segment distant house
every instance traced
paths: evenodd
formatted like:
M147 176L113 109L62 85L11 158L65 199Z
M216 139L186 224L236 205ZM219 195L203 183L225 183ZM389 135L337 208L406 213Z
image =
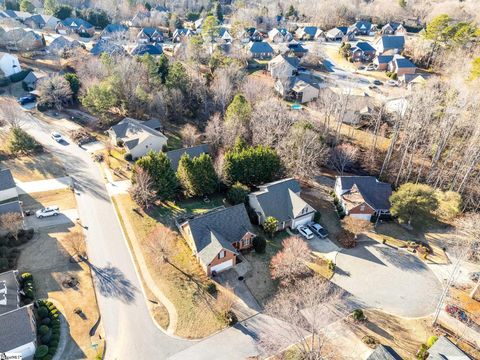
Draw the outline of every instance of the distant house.
M24 20L24 24L32 29L38 29L55 30L55 29L57 25L60 21L61 20L51 15L48 15L36 14L29 17Z
M33 310L33 304L21 306L19 297L20 287L18 279L18 270L12 270L0 274L0 329L4 330L0 332L0 353L13 353L20 354L21 358L26 359L32 359L35 353L37 342L36 325L35 316Z
M294 229L313 220L316 210L300 197L301 189L298 181L292 178L288 178L259 186L259 190L249 194L248 199L250 207L254 210L258 218L259 224L263 224L267 217L274 217L278 222L278 230L282 230L288 227Z
M176 172L178 168L179 162L182 156L186 153L191 159L197 157L203 154L207 154L211 151L208 144L203 144L196 146L187 148L183 148L166 152L167 157L170 159L172 169Z
M407 31L404 26L400 23L396 22L390 22L386 24L385 24L380 31L381 34L386 35L406 35Z
M113 38L117 39L122 38L120 39L125 39L128 31L128 27L122 24L108 24L103 30L100 36L102 38L100 39L108 40Z
M274 28L268 32L268 37L271 42L277 43L288 42L292 40L293 38L292 34L286 29L284 28Z
M10 169L2 169L0 172L0 202L4 202L10 200L18 198L18 194L15 182Z
M82 37L89 37L93 36L95 31L93 25L84 20L80 18L68 18L58 23L55 29L59 34L65 35L75 33Z
M390 184L381 182L372 176L337 176L335 184L335 193L342 207L347 215L356 218L369 221L373 215L390 214L390 203L389 199L392 194L392 190Z
M329 30L325 33L326 40L329 41L341 41L345 35L341 29L337 27L334 28Z
M373 62L376 66L377 64L377 70L387 70L388 68L388 64L392 61L394 56L392 55L378 55L374 60Z
M296 38L300 40L315 40L322 36L323 35L323 31L319 28L315 26L306 26L298 29L295 33Z
M80 48L84 49L85 47L83 44L76 40L71 41L66 38L62 36L58 36L60 37L55 38L50 44L47 49L50 53L53 53L59 55L66 52Z
M358 41L350 50L350 53L353 60L354 61L369 62L373 60L375 56L376 52L376 50L370 43L362 41Z
M158 29L151 27L146 27L141 29L137 36L137 42L146 44L148 43L152 43L163 42L164 40L164 36L162 32Z
M233 40L233 38L228 29L224 27L220 27L219 29L217 41L221 41L225 43L231 43Z
M28 90L31 91L36 89L37 84L39 80L46 77L46 74L40 72L34 71L30 71L27 75L22 81L22 85Z
M250 56L251 57L255 59L264 59L271 58L274 52L272 47L271 47L269 43L265 42L261 41L263 42L252 42L247 46L248 52Z
M294 76L297 71L299 63L299 59L295 57L288 57L284 55L278 55L269 62L267 67L273 79L287 79Z
M376 32L376 25L373 25L371 22L367 21L358 21L353 24L350 28L356 35L371 35L375 30Z
M39 34L31 30L26 30L23 28L14 28L5 32L4 32L0 38L0 46L6 47L7 50L20 51L29 51L43 48L45 45L45 41L43 37Z
M95 44L90 51L91 54L95 56L99 56L103 53L105 53L112 56L119 56L124 55L126 54L126 50L124 49L122 45L116 43L111 40L103 39L102 39L96 43Z
M415 74L416 72L416 65L411 62L411 61L404 57L399 55L395 55L388 65L388 71L395 73L398 77L400 77L405 74Z
M140 44L131 50L131 55L135 55L140 56L146 54L148 54L154 56L158 56L162 54L163 54L163 50L161 46L157 45L147 44Z
M128 25L132 27L139 27L143 25L144 25L145 22L148 21L151 15L149 11L140 11L136 13L130 21L128 21Z
M381 55L392 55L401 53L403 51L405 44L405 36L395 36L397 35L387 36L381 36L381 37L375 41L374 45L377 51L377 54Z
M291 101L302 103L309 102L319 97L320 87L317 79L310 76L304 75L298 75L288 79L279 79L275 82L274 87L277 92L285 98Z
M174 42L181 42L183 39L188 38L194 35L194 34L193 30L181 28L183 29L175 29L174 33L173 31L172 40Z
M19 72L22 70L17 56L9 53L0 52L0 69L6 77L10 76Z
M125 118L116 125L112 126L107 132L108 132L111 143L116 146L124 146L128 153L135 159L142 157L150 150L157 151L161 151L167 144L167 137L162 133L154 128L155 125L148 122L144 122L130 118Z
M32 14L28 12L11 10L7 10L3 11L3 13L6 17L17 20L21 22L25 21L28 18L32 16Z
M255 234L251 224L244 204L240 204L232 207L222 207L202 214L178 224L178 228L186 240L205 272L210 276L233 267L237 262L237 257L241 250L248 249L252 247Z
M428 355L427 359L432 360L470 360L470 358L460 349L455 345L445 336L440 336L437 340L428 350Z
M391 347L380 344L375 349L370 355L367 359L368 360L402 360L402 359Z
M418 74L414 73L416 74L404 74L399 77L398 78L399 83L406 86L409 90L413 90L417 87L421 87L427 83L428 76L424 74Z
M257 29L253 28L248 28L241 32L240 34L240 38L241 42L245 43L254 42L259 42L263 41L263 37L262 35Z
M288 45L287 43L288 52L293 53L295 56L300 58L304 56L308 51L308 50L299 43L289 43Z
M200 18L195 21L194 21L193 25L195 30L200 30L202 26L205 19L206 18Z

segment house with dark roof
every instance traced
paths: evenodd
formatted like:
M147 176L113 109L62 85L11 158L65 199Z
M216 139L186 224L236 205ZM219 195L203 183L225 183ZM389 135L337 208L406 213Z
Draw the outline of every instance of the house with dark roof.
M123 146L133 159L139 158L147 154L148 151L161 151L167 144L167 137L159 131L155 129L156 123L145 122L130 118L125 118L120 122L107 130L111 143L115 146Z
M357 21L348 29L352 30L356 35L369 35L376 30L376 25L373 25L371 22L367 21Z
M99 56L103 53L105 53L112 56L119 56L124 55L127 53L123 46L112 41L113 40L108 40L103 38L95 44L90 51L91 54L95 56Z
M386 24L385 24L380 31L381 34L386 35L406 35L407 31L405 27L400 23L396 22L390 22Z
M65 35L75 33L82 37L90 37L94 35L95 30L93 25L84 20L80 18L66 18L66 19L58 23L55 28L56 32L60 34Z
M248 199L249 205L257 216L259 224L263 224L267 217L274 217L278 222L278 230L282 230L288 227L293 229L305 224L313 220L316 210L300 197L301 189L300 185L296 179L288 178L258 186L259 190L249 194Z
M144 44L139 44L134 48L132 49L131 54L131 55L135 55L140 56L146 54L148 54L154 56L158 56L162 54L163 54L163 50L161 46L160 45Z
M248 28L244 29L244 31L239 34L239 37L242 43L256 42L260 42L263 41L263 37L262 33L255 28L251 27L253 28Z
M464 352L455 345L445 336L440 336L435 342L428 350L428 355L427 360L470 360L470 357L465 354Z
M374 45L377 51L377 54L390 55L398 54L402 52L404 48L405 44L405 36L389 35L391 36L384 35L379 38L375 41Z
M388 71L395 73L398 77L400 77L406 74L415 74L416 72L416 65L413 63L408 59L400 55L394 55L393 59L388 63Z
M76 40L71 41L66 38L62 36L58 36L53 40L47 48L50 53L55 53L53 54L61 55L66 52L73 51L80 48L85 49L85 45L84 45L80 42Z
M296 57L290 57L283 55L278 55L269 62L267 68L271 75L275 79L287 79L295 75L297 72L300 60Z
M170 159L172 169L176 172L178 168L179 161L184 154L186 154L191 158L197 157L201 155L210 153L210 149L208 144L201 144L201 145L185 148L183 148L166 152L167 157Z
M218 35L216 41L219 42L223 42L228 44L232 42L233 41L233 37L230 33L228 29L224 27L220 27L218 30Z
M256 42L250 42L247 46L247 51L251 58L258 59L265 59L270 58L272 57L274 52L273 49L268 42L260 41L261 42L254 41Z
M338 26L340 27L336 27L329 30L325 33L325 39L328 41L351 41L355 40L355 32L347 27L345 26Z
M162 32L158 29L153 27L143 27L137 35L137 42L146 44L148 43L152 43L163 42L164 40L164 36Z
M102 40L103 39L108 40L113 38L116 39L126 39L128 30L128 27L122 24L108 24L103 30L100 36Z
M1 203L0 204L0 216L6 214L10 213L14 213L18 214L23 217L23 213L21 205L18 199L7 202Z
M402 360L402 358L389 346L385 346L381 344L380 343L370 355L367 359L368 360Z
M268 37L271 42L276 43L288 42L292 40L293 38L292 34L285 28L274 28L268 32Z
M288 43L287 46L288 52L299 58L303 57L308 51L308 50L299 43Z
M183 39L188 38L194 35L194 33L192 30L183 28L181 29L176 28L172 35L172 42L181 42Z
M302 40L315 40L322 36L323 36L323 31L319 28L315 26L306 26L300 28L296 30L295 35L297 39Z
M36 87L39 80L43 78L47 77L47 74L41 72L35 71L30 71L27 75L22 81L22 86L29 91L35 90Z
M364 41L360 41L355 44L355 45L351 47L349 51L353 61L369 62L373 60L375 56L376 52L376 49L369 43Z
M18 194L15 181L11 172L10 169L0 169L0 203L8 201L14 199L18 199Z
M278 79L274 85L274 89L281 95L288 100L301 103L305 103L313 100L319 97L320 89L319 81L317 78L307 75L300 74L293 77L286 79Z
M389 199L392 194L392 189L390 184L378 181L374 176L337 176L335 184L335 192L340 204L347 215L356 218L369 221L373 215L386 215L390 214L390 203Z
M24 24L32 29L36 30L41 29L55 30L55 29L57 25L60 21L61 20L51 15L36 14L29 17L24 20Z
M36 349L36 324L33 309L33 304L25 306L21 306L19 297L20 287L18 279L18 272L16 269L0 274L0 330L0 353L14 353L21 354L22 359L32 359Z
M388 64L392 61L394 56L392 55L378 55L373 61L373 63L377 66L377 70L387 70L388 68Z
M178 228L186 240L205 272L210 276L235 266L240 251L252 247L255 234L251 224L244 204L240 204L232 207L221 207L194 217L178 224Z

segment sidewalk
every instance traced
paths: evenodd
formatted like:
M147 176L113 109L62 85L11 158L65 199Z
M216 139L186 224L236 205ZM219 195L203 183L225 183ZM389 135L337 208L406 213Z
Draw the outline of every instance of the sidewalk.
M66 189L70 187L72 183L72 179L68 176L64 177L44 180L33 181L29 182L23 182L15 180L19 194L23 194L49 191L53 190Z

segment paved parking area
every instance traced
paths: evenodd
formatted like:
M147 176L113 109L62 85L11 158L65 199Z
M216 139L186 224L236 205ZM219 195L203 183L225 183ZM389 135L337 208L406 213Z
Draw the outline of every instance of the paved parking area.
M322 256L330 260L335 261L337 254L341 249L336 245L328 238L321 239L316 235L314 238L308 241L308 243L313 252L319 253Z
M441 285L434 273L418 258L402 250L394 248L372 241L360 242L354 249L345 249L338 253L336 260L336 271L332 281L353 295L364 307L380 309L398 316L411 317L421 317L433 313L442 289Z
M69 228L74 226L77 218L78 218L78 212L75 208L74 209L61 211L59 215L40 219L33 215L25 217L25 222L27 227L31 227L35 229L50 227L60 227Z

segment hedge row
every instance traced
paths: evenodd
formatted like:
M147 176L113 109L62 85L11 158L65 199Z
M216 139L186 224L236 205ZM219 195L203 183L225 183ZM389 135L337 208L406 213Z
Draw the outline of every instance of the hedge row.
M36 303L37 328L38 341L40 345L37 349L34 358L41 360L51 360L55 354L57 350L60 338L60 329L61 329L59 313L57 308L52 302L45 300L38 300Z

